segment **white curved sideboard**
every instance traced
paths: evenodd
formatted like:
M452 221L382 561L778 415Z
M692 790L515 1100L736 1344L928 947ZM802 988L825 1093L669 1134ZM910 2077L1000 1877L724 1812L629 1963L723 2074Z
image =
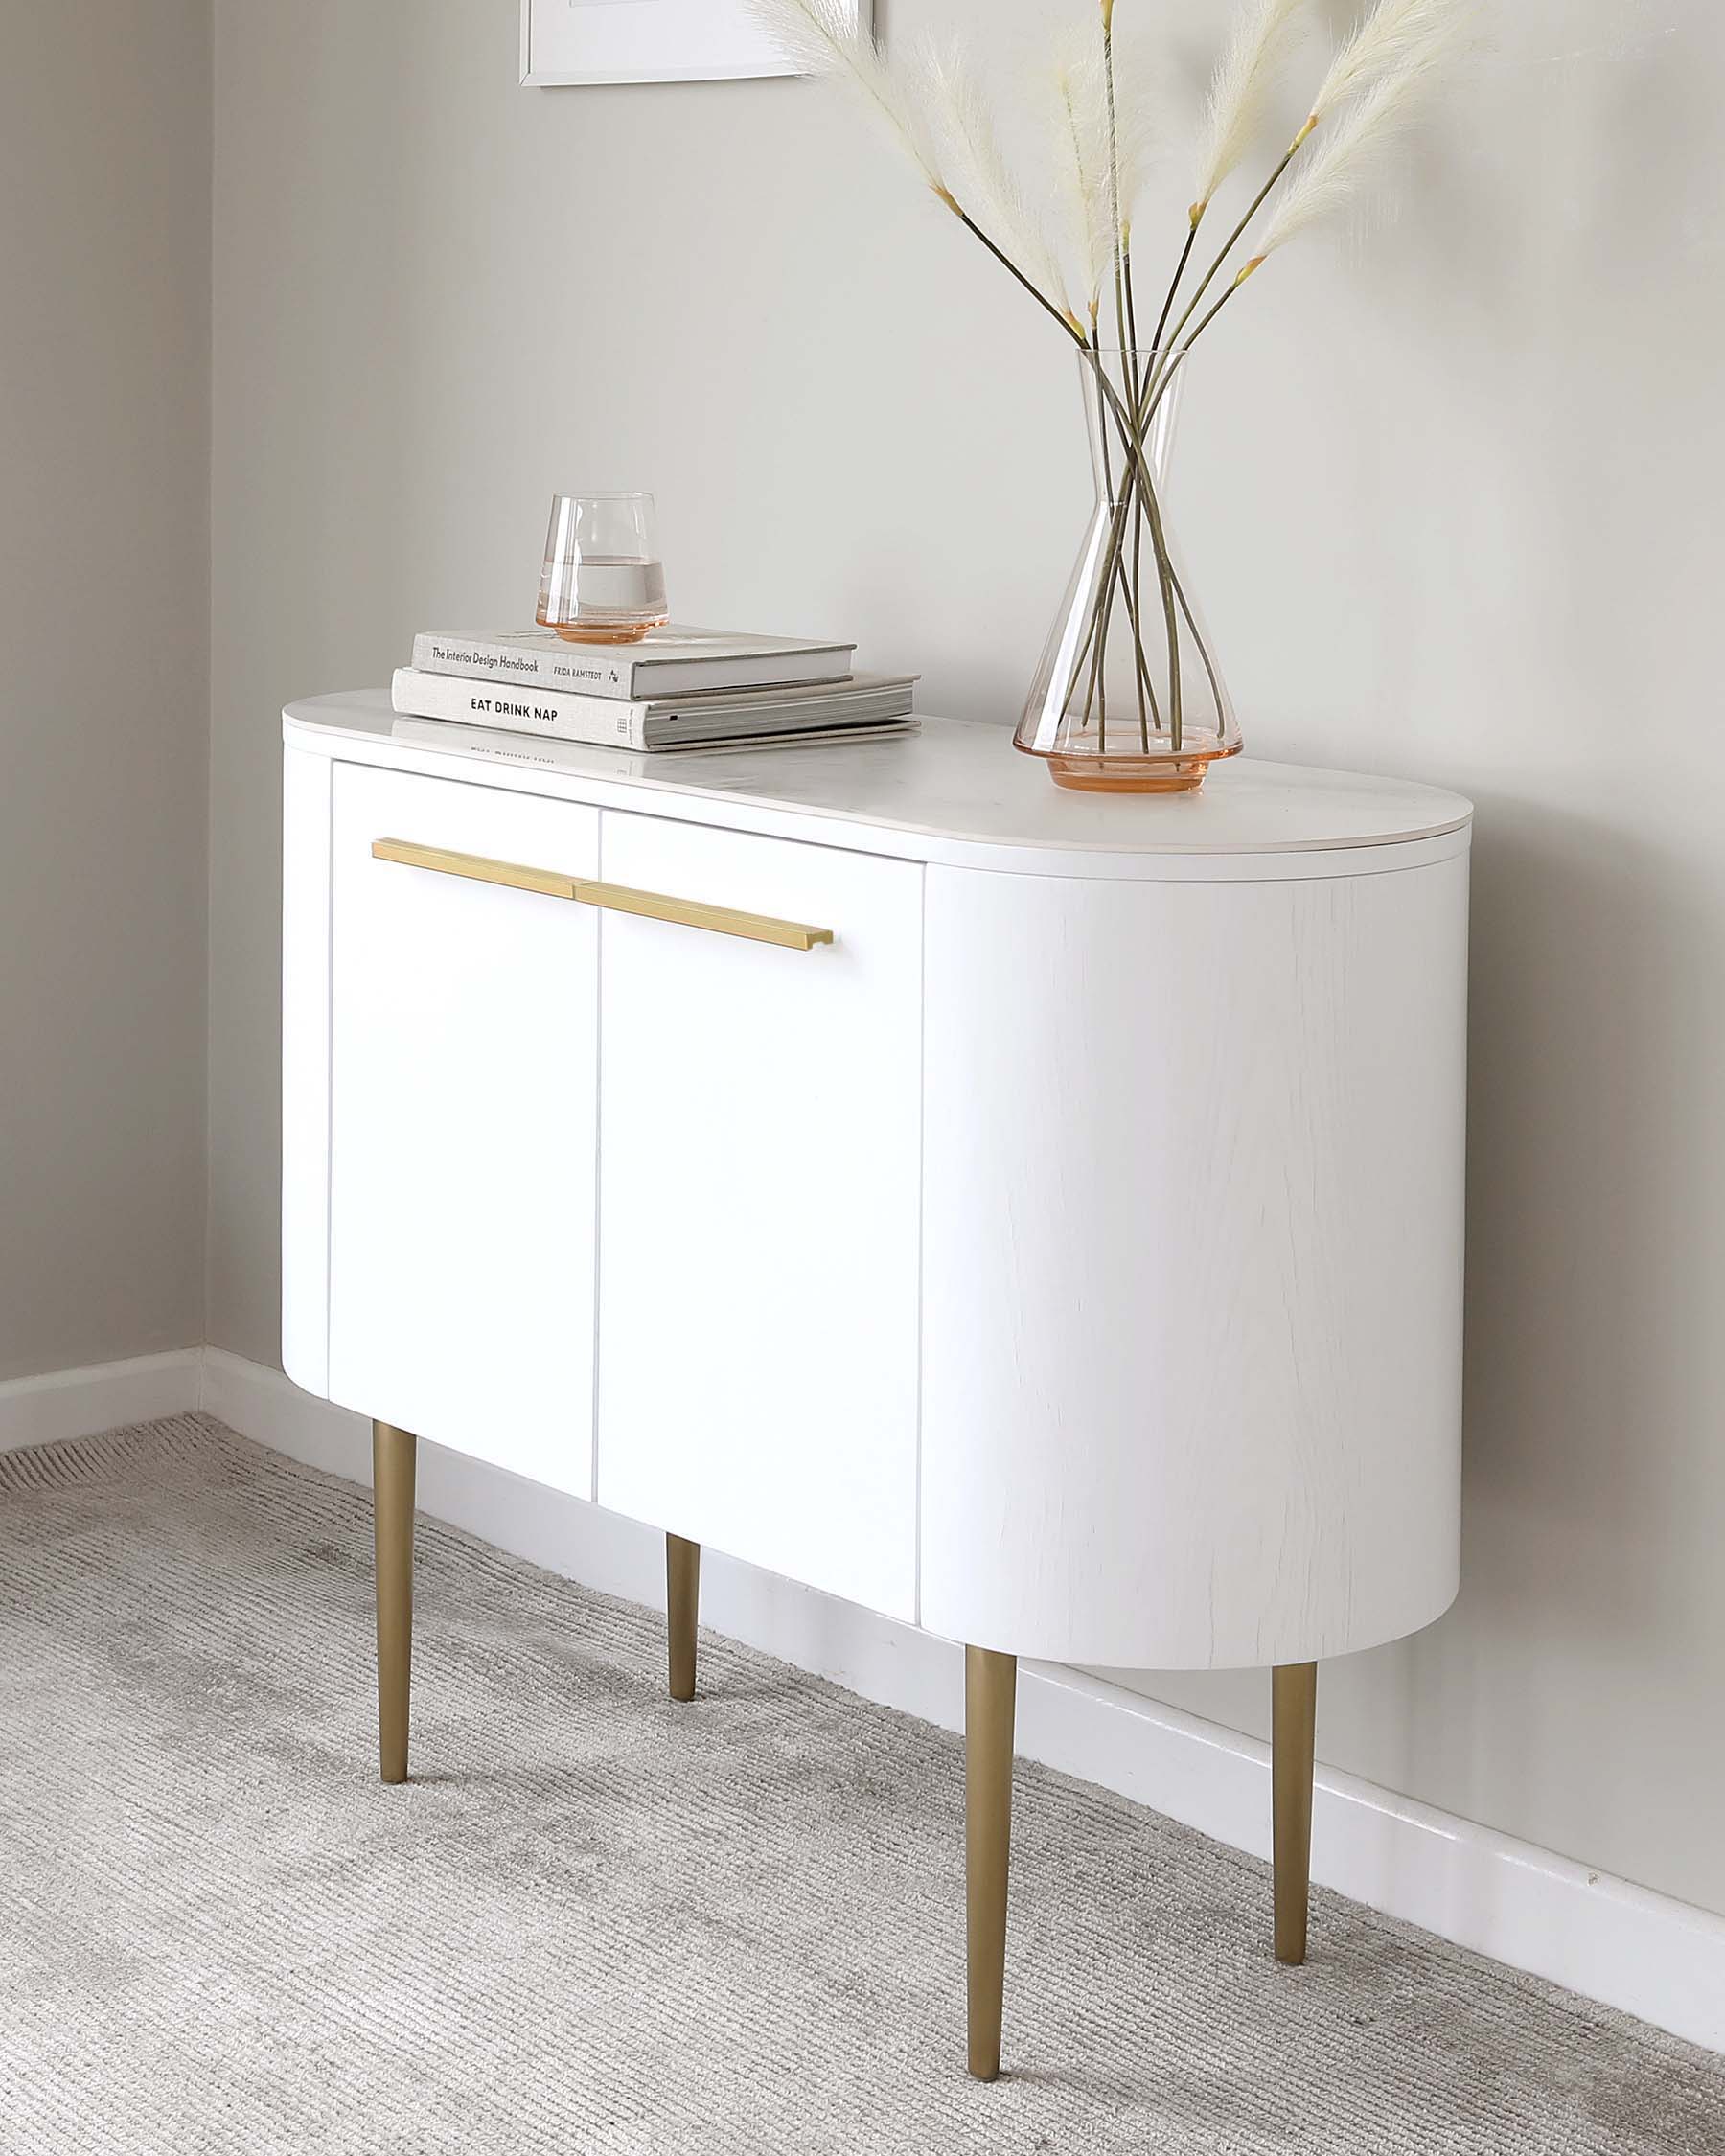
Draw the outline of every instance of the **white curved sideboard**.
M285 716L284 1364L295 1382L375 1421L382 1773L405 1778L414 1436L458 1448L667 1531L672 1690L691 1697L701 1544L966 1643L971 2071L999 2072L1016 1657L1144 1668L1262 1665L1275 1669L1276 1953L1304 1956L1316 1663L1413 1632L1447 1608L1458 1581L1468 803L1434 788L1249 761L1219 768L1197 795L1119 800L1061 791L996 728L933 719L904 740L652 757L394 718L380 693L292 704Z

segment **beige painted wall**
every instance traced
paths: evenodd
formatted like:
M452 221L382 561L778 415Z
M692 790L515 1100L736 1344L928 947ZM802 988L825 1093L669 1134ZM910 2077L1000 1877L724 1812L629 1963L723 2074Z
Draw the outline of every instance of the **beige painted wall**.
M1718 398L1725 25L1708 0L1502 0L1499 52L1413 162L1425 186L1374 239L1287 256L1252 287L1190 400L1176 503L1254 750L1428 777L1478 799L1467 1554L1461 1604L1425 1637L1325 1672L1320 1750L1337 1764L1613 1871L1725 1911L1724 1326L1725 765L1716 643L1725 435ZM857 633L875 664L921 668L926 708L1011 721L1076 538L1083 455L1068 358L1012 288L879 157L870 134L822 90L792 83L539 94L516 86L516 0L301 0L291 9L217 0L212 1338L264 1360L276 1353L277 708L287 697L384 678L418 626L518 619L532 597L546 495L578 483L657 489L676 608L686 617ZM1144 1690L1261 1731L1264 1678L1145 1677ZM997 34L1047 13L1031 0L892 0L893 32L967 17ZM1139 246L1177 237L1185 187L1173 168ZM1189 73L1207 0L1164 0Z
M203 1328L208 498L210 16L208 0L59 0L0 8L0 1381L196 1343Z

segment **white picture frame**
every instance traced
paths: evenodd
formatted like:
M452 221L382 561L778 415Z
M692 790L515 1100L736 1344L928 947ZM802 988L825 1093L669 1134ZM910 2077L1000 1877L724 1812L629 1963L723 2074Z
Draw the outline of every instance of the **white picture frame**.
M750 20L744 0L521 0L520 58L523 86L550 86L722 80L794 74L795 68L777 55L769 36ZM871 21L872 0L845 0L863 27Z

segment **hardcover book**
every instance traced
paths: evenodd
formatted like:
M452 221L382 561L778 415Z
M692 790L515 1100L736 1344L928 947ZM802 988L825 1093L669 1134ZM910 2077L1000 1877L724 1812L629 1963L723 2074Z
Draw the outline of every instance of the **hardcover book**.
M395 671L391 700L397 713L462 724L548 735L603 745L656 749L712 741L877 724L910 715L915 677L853 677L824 687L790 687L630 701L542 687L532 688L406 668Z
M838 727L673 744L649 752L633 751L619 744L597 745L564 740L561 747L554 739L462 725L403 715L394 721L394 737L419 745L473 756L557 768L572 751L609 748L626 761L619 768L640 776L663 761L670 767L685 756L727 756L842 744L846 745L912 735L920 730L921 721L914 717Z
M425 631L415 639L412 666L421 672L495 680L630 700L718 689L833 680L848 676L855 645L762 636L666 626L632 643L569 643L551 630L537 628L478 636Z

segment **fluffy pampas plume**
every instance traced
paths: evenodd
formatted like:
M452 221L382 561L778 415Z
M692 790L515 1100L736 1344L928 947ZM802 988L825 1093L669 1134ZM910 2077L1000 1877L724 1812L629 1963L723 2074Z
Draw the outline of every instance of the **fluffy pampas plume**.
M1240 281L1300 232L1349 207L1379 155L1389 148L1414 113L1437 70L1438 55L1429 51L1413 55L1397 71L1380 80L1353 104L1300 168L1281 195Z
M900 149L908 156L926 184L951 207L956 209L943 179L936 144L924 105L911 87L886 66L871 35L858 27L839 0L748 0L748 12L787 58L806 74L848 79Z
M1142 269L1132 223L1148 108L1132 65L1120 66L1116 0L1087 0L1088 21L1051 72L1039 71L1036 101L1050 120L1043 177L1021 183L962 50L924 46L891 66L846 0L743 0L748 12L797 71L843 80L872 113L937 198L1083 350L1100 346L1104 314L1122 346L1139 344L1134 276ZM1481 0L1376 0L1334 56L1299 131L1276 160L1215 256L1193 259L1198 230L1217 191L1254 149L1306 0L1235 0L1238 11L1213 72L1193 160L1197 191L1150 341L1159 362L1145 379L1145 409L1152 412L1168 378L1168 353L1205 333L1231 293L1293 236L1349 204L1378 152L1392 140L1474 22ZM1243 268L1228 280L1238 245L1263 216L1269 220ZM1200 318L1198 309L1219 280L1223 288Z
M930 109L940 136L940 158L949 187L965 213L1020 266L1033 286L1077 327L1066 289L1066 277L1041 212L1026 199L1003 150L991 112L961 49L955 44L924 46L917 73L927 87Z
M1381 0L1338 52L1313 101L1307 125L1308 131L1356 90L1412 70L1422 77L1460 41L1475 11L1476 0Z
M1200 222L1216 192L1255 143L1281 63L1305 0L1253 0L1238 15L1213 78L1202 120L1196 158L1196 195L1189 212L1193 227Z
M1084 296L1093 321L1104 290L1112 277L1116 233L1112 213L1113 192L1106 88L1097 54L1087 44L1074 47L1058 63L1055 73L1055 165L1063 179L1058 197L1081 264Z

